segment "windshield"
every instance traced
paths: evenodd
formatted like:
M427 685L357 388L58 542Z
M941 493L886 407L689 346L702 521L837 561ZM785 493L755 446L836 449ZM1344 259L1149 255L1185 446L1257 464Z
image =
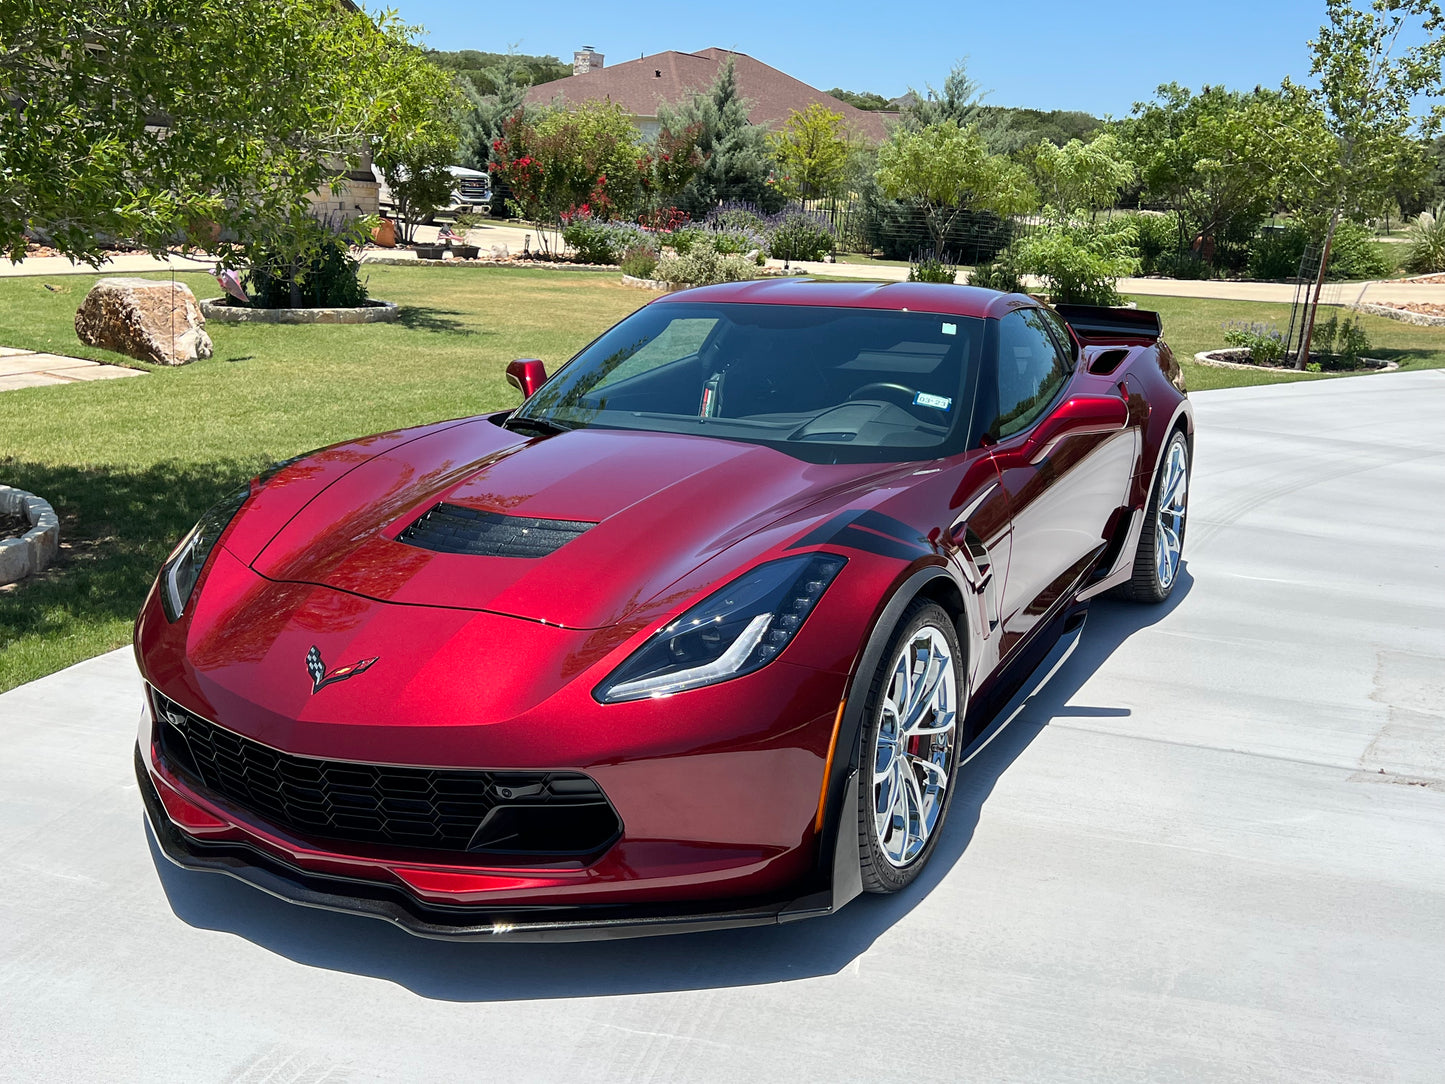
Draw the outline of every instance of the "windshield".
M980 319L924 313L829 307L668 302L646 306L592 343L526 403L513 421L535 420L556 428L602 427L703 435L768 444L810 461L909 460L937 456L966 428L985 322Z

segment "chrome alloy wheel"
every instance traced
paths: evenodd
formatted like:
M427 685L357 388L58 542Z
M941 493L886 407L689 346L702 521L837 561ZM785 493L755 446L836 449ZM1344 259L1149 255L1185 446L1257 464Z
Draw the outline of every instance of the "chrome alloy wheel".
M956 670L949 642L942 631L926 623L901 645L891 667L886 694L882 703L873 766L874 828L882 856L895 868L904 868L924 850L943 813L956 744L958 701Z
M1160 588L1166 591L1172 586L1180 564L1187 508L1188 472L1188 451L1183 439L1171 443L1161 476L1156 523L1156 569Z

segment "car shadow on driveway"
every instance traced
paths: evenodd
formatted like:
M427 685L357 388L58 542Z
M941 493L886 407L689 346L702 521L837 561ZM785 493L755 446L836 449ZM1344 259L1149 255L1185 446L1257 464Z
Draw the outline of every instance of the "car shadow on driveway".
M1161 620L1186 598L1193 581L1184 567L1170 601L1158 607L1096 599L1078 646L1047 683L1012 713L1012 721L996 720L965 765L937 849L924 874L907 891L891 897L864 895L831 916L787 925L628 940L573 943L444 942L420 939L375 919L304 908L274 898L229 877L180 869L166 860L146 827L152 859L172 912L192 927L231 933L279 955L307 966L386 979L430 999L465 1002L567 998L730 987L801 979L839 973L916 906L949 872L970 844L996 782L1055 717L1118 717L1130 714L1126 706L1068 704L1077 691L1129 636Z

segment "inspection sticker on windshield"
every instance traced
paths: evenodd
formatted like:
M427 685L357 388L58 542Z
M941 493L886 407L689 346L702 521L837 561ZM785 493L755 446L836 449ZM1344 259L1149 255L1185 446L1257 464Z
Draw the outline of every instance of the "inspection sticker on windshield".
M957 331L957 323L945 322L941 324L941 333L945 335L956 335Z
M950 409L952 402L951 398L924 392L918 392L915 397L914 404L946 411Z

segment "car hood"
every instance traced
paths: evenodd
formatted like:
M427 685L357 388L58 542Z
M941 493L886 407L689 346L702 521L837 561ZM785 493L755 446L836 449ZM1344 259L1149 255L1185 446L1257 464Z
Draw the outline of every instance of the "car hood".
M544 438L524 439L484 418L436 432L372 459L335 481L289 521L251 563L254 569L271 580L322 585L380 601L487 611L578 629L603 628L622 621L697 567L748 536L821 500L843 500L908 467L899 464L811 465L767 447L713 438L588 428ZM497 555L495 546L477 533L478 514L515 540L521 530L559 545L535 556ZM440 505L442 513L410 533L406 530ZM441 552L459 540L481 552Z

